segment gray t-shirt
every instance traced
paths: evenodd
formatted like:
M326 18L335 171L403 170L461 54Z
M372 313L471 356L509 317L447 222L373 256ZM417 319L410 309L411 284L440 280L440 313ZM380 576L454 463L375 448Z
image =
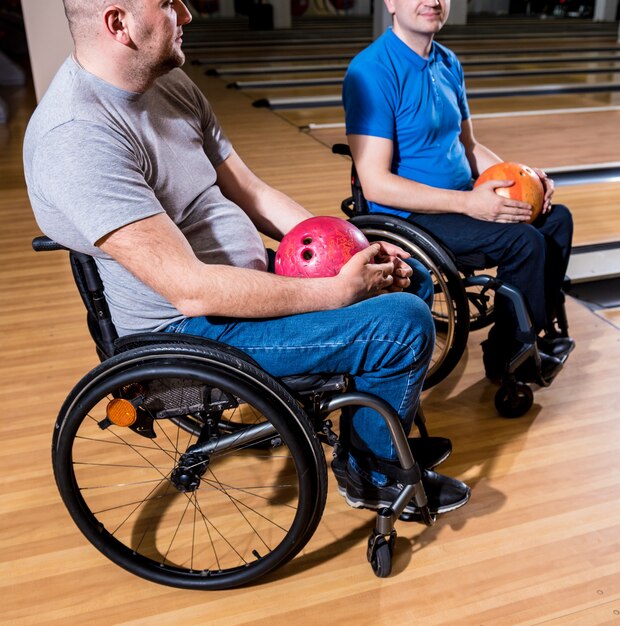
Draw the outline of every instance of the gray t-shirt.
M143 331L160 330L183 317L166 299L152 290L94 245L105 235L127 224L165 211L184 234L198 258L206 263L266 270L266 253L260 236L246 214L236 205L224 197L216 183L216 168L230 155L231 147L206 99L182 70L176 69L161 78L145 93L126 92L88 73L70 57L64 63L29 122L24 142L25 175L30 199L38 225L46 235L69 248L94 256L103 280L114 323L120 335Z

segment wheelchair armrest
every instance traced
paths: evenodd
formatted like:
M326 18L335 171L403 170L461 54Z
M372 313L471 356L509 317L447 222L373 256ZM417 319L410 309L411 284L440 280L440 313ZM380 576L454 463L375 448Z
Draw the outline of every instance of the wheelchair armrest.
M337 143L332 146L332 153L351 157L351 152L350 148L348 144Z
M457 268L464 274L470 274L476 271L485 269L495 266L484 253L479 252L475 252L464 255L453 255Z
M69 250L66 247L58 243L46 236L37 236L32 241L32 247L35 252L53 251L62 250Z
M338 374L334 375L326 374L308 374L304 375L287 376L279 379L288 389L301 395L317 391L325 392L330 391L343 391L346 387L346 379L344 375Z

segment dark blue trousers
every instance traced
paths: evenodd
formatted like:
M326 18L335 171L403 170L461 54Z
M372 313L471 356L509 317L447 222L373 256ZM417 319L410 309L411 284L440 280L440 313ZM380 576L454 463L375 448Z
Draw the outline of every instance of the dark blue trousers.
M573 225L572 215L565 205L554 205L548 214L540 216L534 224L505 224L483 221L459 214L412 214L408 220L423 228L457 256L482 251L497 268L497 275L499 279L519 289L524 297L535 328L537 332L550 329L567 267L572 243ZM514 337L514 318L507 303L496 297L496 324L489 335L494 342L508 340Z

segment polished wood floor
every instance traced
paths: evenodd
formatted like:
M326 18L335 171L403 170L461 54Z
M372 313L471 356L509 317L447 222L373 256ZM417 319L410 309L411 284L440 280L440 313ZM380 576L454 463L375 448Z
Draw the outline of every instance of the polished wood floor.
M336 492L332 476L325 515L312 541L292 563L256 586L235 591L199 593L161 587L134 577L108 561L85 541L66 513L54 486L49 453L54 416L70 389L97 361L85 328L83 312L62 253L34 255L29 240L39 232L31 214L21 172L20 150L24 127L33 105L32 93L27 87L11 95L12 118L8 127L0 128L0 311L2 399L0 481L0 588L3 600L0 623L13 625L214 624L317 624L326 622L368 625L591 625L620 623L620 423L618 380L620 333L617 315L599 316L569 297L568 314L577 346L565 369L550 388L535 391L535 405L525 417L513 420L498 418L492 405L495 388L483 376L479 345L485 331L472 334L464 360L445 382L425 394L424 403L431 433L452 438L455 452L440 470L467 481L472 487L471 503L429 528L399 523L394 572L387 580L374 577L365 559L366 540L374 519L371 513L349 509ZM226 89L224 80L204 77L200 67L186 68L204 89L240 154L263 178L318 213L338 215L339 201L348 194L349 163L312 137L271 112L252 108L246 96ZM619 237L618 185L611 185L599 197L593 187L571 190L570 204L577 220L576 242L610 241ZM591 162L597 162L597 141L589 142Z

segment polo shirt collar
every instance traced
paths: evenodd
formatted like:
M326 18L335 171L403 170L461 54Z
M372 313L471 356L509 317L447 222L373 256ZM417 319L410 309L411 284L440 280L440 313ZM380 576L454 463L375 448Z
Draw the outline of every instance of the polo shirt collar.
M386 30L390 43L401 57L410 63L420 71L422 71L435 62L437 46L433 40L428 60L420 56L395 34L391 26Z

